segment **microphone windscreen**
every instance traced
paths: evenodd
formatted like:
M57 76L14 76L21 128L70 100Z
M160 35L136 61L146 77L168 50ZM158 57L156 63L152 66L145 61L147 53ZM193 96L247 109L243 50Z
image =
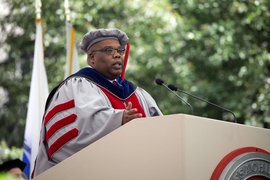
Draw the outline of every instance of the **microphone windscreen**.
M165 82L161 79L160 78L156 78L155 82L157 83L155 84L161 85Z
M169 84L168 86L171 90L176 91L177 91L178 88L172 84Z

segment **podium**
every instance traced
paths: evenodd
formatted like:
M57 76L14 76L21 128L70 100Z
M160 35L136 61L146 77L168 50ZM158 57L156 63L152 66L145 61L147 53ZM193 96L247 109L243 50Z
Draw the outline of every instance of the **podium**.
M76 179L83 180L85 179L98 180L194 180L225 179L234 163L244 157L245 154L255 153L263 156L261 165L255 163L245 167L250 167L256 177L261 170L266 178L268 169L270 177L270 130L266 129L201 117L183 114L165 115L164 116L136 119L124 125L85 148L53 167L34 178L34 180L72 180ZM244 170L239 169L238 176L243 176ZM246 172L251 178L252 174L246 168ZM254 153L252 149L256 149ZM233 173L237 173L236 169Z

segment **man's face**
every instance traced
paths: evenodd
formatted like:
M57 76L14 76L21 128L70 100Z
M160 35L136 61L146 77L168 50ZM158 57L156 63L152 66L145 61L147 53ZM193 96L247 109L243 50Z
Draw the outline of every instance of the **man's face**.
M13 168L8 171L9 174L13 176L12 177L15 179L13 180L24 180L26 178L25 175L21 170L22 169L15 167L17 168Z
M118 41L114 39L107 39L96 43L92 46L91 47L88 52L89 56L88 58L89 65L101 74L106 78L110 80L116 79L116 78L120 76L123 70L123 60L124 60L123 56L118 53L115 49L121 49L120 45ZM114 53L115 54L110 54L106 53L105 49L109 49L107 48L113 49ZM105 50L103 51L94 51L96 50Z

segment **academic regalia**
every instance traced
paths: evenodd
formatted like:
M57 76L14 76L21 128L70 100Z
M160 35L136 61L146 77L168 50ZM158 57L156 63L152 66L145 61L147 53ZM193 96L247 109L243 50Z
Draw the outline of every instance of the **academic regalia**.
M137 109L142 108L139 112L143 114L144 117L157 116L162 114L153 98L144 90L127 81L120 78L117 79L119 87L115 85L100 75L91 68L84 68L75 75L68 78L60 84L52 98L47 103L47 108L44 115L43 124L41 132L41 140L38 155L36 161L35 176L43 172L77 152L121 126L122 126L122 119L125 106L132 96L138 100ZM87 77L83 77L82 74L87 75ZM113 107L118 103L117 107ZM115 97L108 97L111 95Z

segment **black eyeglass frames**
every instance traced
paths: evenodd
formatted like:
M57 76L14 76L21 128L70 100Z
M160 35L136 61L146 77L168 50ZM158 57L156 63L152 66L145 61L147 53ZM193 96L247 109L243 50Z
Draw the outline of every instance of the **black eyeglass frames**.
M125 51L125 49L120 49L108 48L104 48L106 49L94 50L90 51L93 52L98 52L96 51L104 52L109 55L114 55L116 52L120 54L120 55L124 55Z

